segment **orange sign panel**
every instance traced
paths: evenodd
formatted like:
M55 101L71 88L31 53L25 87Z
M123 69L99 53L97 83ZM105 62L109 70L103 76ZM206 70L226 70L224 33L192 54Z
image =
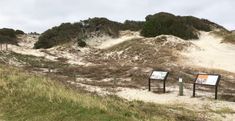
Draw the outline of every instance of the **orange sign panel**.
M217 82L219 77L218 75L208 75L204 74L206 75L201 74L203 75L198 75L196 82L198 84L212 85L216 85Z

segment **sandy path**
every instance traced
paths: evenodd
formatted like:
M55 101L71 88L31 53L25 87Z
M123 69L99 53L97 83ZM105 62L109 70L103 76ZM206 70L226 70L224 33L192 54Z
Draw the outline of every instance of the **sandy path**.
M207 32L201 32L201 36L200 36L199 40L192 40L191 42L200 48L191 47L188 51L182 53L187 59L183 61L190 65L194 65L202 67L209 68L220 69L232 72L235 72L235 45L225 43L221 43L222 39L222 38L217 37Z
M231 102L216 100L214 100L214 93L202 91L197 90L196 94L197 98L192 98L192 90L188 89L184 89L184 96L178 96L178 88L177 86L173 87L167 87L167 89L168 93L161 93L161 94L150 91L144 87L141 89L129 88L125 88L121 87L115 88L115 92L110 92L110 90L114 90L113 89L102 87L89 85L81 83L79 78L77 78L77 82L67 81L69 83L77 86L78 87L82 87L86 90L91 92L95 92L101 95L112 94L116 95L122 98L126 99L130 101L134 100L138 100L146 102L151 102L161 104L167 104L188 106L189 107L198 110L206 108L204 107L206 106L214 110L228 107L229 108L234 110L235 112L235 102Z
M169 93L161 94L150 92L146 89L137 89L125 88L121 88L119 89L120 91L116 93L118 96L124 98L128 100L140 100L146 102L152 102L162 104L172 104L187 105L191 107L198 108L202 108L205 106L209 106L215 108L229 107L230 108L234 110L235 110L235 102L228 102L224 101L214 100L214 93L205 92L199 91L197 89L196 95L201 97L192 98L192 90L186 89L184 89L184 96L178 96L178 88L176 87L168 87L167 90L170 91Z
M157 94L152 92L150 92L146 89L139 89L123 88L119 88L119 91L115 94L118 96L122 98L126 99L130 101L137 100L146 102L150 102L160 104L173 105L182 106L189 109L196 111L203 111L212 110L217 111L225 109L230 109L234 111L235 111L235 102L229 102L217 100L214 100L214 95L213 93L201 92L197 90L196 95L200 96L201 97L192 98L192 90L185 89L184 92L184 96L178 96L178 91L177 87L170 87L166 90L170 90L170 93L161 94ZM212 117L219 120L228 121L234 121L235 117L235 114L225 114L223 115L214 113L212 114L208 114Z

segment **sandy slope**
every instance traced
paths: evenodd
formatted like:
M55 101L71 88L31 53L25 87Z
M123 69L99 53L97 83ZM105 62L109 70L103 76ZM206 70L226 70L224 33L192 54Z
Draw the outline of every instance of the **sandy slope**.
M121 31L120 33L120 37L118 38L112 38L107 36L99 37L91 38L85 41L89 44L87 45L91 45L89 46L99 49L106 49L113 46L117 45L123 42L137 38L141 38L141 35L140 37L139 32L125 31Z
M33 49L34 44L37 40L38 42L38 35L24 35L19 37L22 39L18 42L19 46L13 45L9 45L9 50L10 50L16 53L26 55L30 55L38 57L43 57L49 60L53 61L57 61L57 58L65 58L69 60L67 61L69 64L84 65L86 66L90 64L91 63L86 63L82 61L81 55L87 52L88 51L87 48L81 49L79 50L82 52L73 53L69 52L71 49L76 50L76 48L74 47L69 48L65 48L58 46L48 49Z
M91 38L87 40L87 44L90 46L86 48L79 48L73 43L68 43L67 47L59 46L54 47L49 49L33 49L34 43L38 40L38 36L34 35L24 35L20 37L21 41L19 42L19 46L11 45L9 45L9 50L13 51L13 52L25 55L32 55L38 57L43 57L50 60L55 61L57 61L57 58L65 58L69 60L67 61L69 64L73 64L87 66L91 65L91 63L89 63L83 60L83 55L85 55L90 52L91 47L92 48L101 49L105 49L114 46L123 42L126 41L136 38L140 38L139 32L125 31L121 31L120 33L120 37L118 38L112 38L107 36ZM81 51L76 51L79 49Z
M217 37L207 32L201 32L201 34L199 40L192 40L191 42L197 46L198 47L192 47L188 49L188 51L182 53L183 55L187 57L187 59L183 61L190 65L194 65L202 67L209 68L220 69L232 72L235 72L235 45L225 43L221 43L222 38Z
M99 46L97 48L101 49L105 49L113 46L121 43L135 38L140 38L140 36L138 35L134 35L130 36L126 35L127 36L123 36L119 38L115 39L108 40L104 42Z

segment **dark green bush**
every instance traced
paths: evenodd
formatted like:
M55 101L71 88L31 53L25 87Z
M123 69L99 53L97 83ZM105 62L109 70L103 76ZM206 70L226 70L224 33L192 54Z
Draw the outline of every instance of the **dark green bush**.
M144 25L144 22L140 21L136 21L126 20L122 26L122 30L129 30L134 31L138 31L142 29Z
M157 13L159 14L151 15L150 15L146 17L146 21L140 34L146 37L153 37L164 34L167 35L173 35L187 40L190 39L198 39L197 30L206 31L210 31L211 29L210 25L205 22L202 20L194 17L188 16L184 17L178 16L172 15L174 14L164 13Z
M85 42L81 40L82 41L78 41L78 43L77 43L79 47L85 47L86 46L86 42Z
M16 30L15 33L16 35L20 35L25 34L22 30Z
M7 43L11 41L11 38L7 36L0 35L0 43Z
M4 29L0 29L0 35L5 36L12 38L16 38L16 35L15 30L6 28L2 28Z
M4 28L2 29L0 29L0 43L1 43L16 44L17 46L17 36L19 33L20 32L24 32L20 30L15 31L14 29Z
M211 31L211 27L210 27L209 23L208 23L205 21L201 19L195 18L197 17L189 16L184 16L186 17L181 17L181 18L183 22L184 23L190 26L193 26L195 29L203 31Z
M81 30L80 24L78 24L64 23L57 27L53 27L53 28L48 30L41 34L40 38L39 36L39 41L35 43L34 48L38 49L41 48L50 48L56 45L62 44L70 41L78 35Z

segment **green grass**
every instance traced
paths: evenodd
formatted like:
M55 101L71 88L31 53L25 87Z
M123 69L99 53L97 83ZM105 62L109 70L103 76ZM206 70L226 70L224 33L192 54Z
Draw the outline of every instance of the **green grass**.
M177 106L170 106L160 105L149 103L145 103L137 101L129 102L119 98L112 96L101 97L94 94L86 93L71 89L72 88L67 87L59 82L52 80L42 76L37 76L34 74L27 72L23 70L3 65L0 65L0 120L15 121L112 121L145 121L151 121L202 121L207 119L201 119L200 117L202 114Z

